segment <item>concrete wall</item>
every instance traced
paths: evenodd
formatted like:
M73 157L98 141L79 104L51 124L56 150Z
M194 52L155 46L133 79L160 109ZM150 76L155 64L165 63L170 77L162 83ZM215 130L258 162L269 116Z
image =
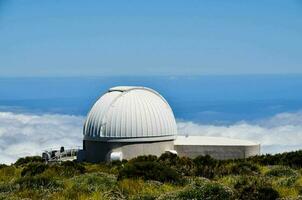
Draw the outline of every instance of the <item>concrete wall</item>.
M111 152L122 152L123 158L128 160L141 155L154 155L159 156L166 151L175 149L179 156L184 156L194 158L200 155L209 155L214 158L222 160L225 159L230 159L245 158L256 155L260 155L260 145L248 146L224 146L208 145L210 146L202 145L174 145L173 141L166 141L137 143L113 142L106 142L85 140L83 142L83 152L81 152L81 156L79 157L79 161L83 161L92 162L96 163L108 160Z
M84 150L84 157L83 161L92 162L96 163L99 162L108 160L111 152L122 152L123 156L123 159L130 159L136 157L140 155L154 155L159 156L168 150L174 150L174 145L173 140L167 141L136 143L131 143L119 142L121 143L113 142L106 142L96 141L84 140L83 148Z
M227 159L246 158L255 155L259 155L260 153L260 145L248 146L213 146L215 145L210 146L200 145L175 145L174 147L176 151L177 151L179 156L184 156L192 158L194 158L200 155L209 155L214 158L217 159L222 160Z

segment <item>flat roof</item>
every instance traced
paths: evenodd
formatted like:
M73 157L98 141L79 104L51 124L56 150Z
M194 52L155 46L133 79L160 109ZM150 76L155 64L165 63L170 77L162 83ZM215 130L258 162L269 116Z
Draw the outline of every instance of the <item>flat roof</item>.
M259 145L259 143L245 140L220 137L199 136L183 136L179 135L181 136L177 136L176 140L174 141L174 145L191 145L210 146L250 146Z

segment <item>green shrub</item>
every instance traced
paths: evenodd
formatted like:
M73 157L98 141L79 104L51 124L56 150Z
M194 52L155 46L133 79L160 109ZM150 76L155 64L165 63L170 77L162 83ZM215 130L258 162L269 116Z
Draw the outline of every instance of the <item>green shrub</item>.
M194 175L209 178L211 179L215 177L221 177L227 175L255 175L260 174L260 169L257 165L250 162L248 162L244 160L216 160L212 158L209 156L199 156L193 160L195 165L193 169L195 171Z
M83 165L85 168L85 173L97 173L99 172L111 174L117 174L118 172L118 170L117 169L121 167L119 166L112 165L109 163L82 163L82 167Z
M99 199L143 199L148 200L157 199L204 199L208 200L217 199L242 199L247 200L276 199L280 196L287 199L296 198L302 194L302 169L296 170L299 165L301 151L287 153L274 155L256 156L252 158L232 160L216 160L208 156L200 156L194 159L182 157L169 153L165 153L158 158L154 156L140 156L129 161L94 164L73 162L69 161L65 162L44 164L42 157L27 157L19 160L13 165L9 166L0 164L0 199ZM264 163L274 163L280 166L264 166Z
M194 164L193 160L187 157L180 157L176 166L176 169L181 175L186 176L190 176L194 175L194 173L196 170L196 166Z
M42 163L38 163L34 162L35 163L30 163L24 167L21 173L21 176L35 176L35 175L43 173L47 168L48 166L46 164Z
M284 166L275 166L271 168L266 174L268 176L278 177L287 176L287 177L292 176L296 176L298 175L296 171L288 167Z
M111 166L120 166L128 162L127 160L123 159L122 161L118 160L109 162L110 163L106 163L109 164Z
M260 200L275 200L279 198L279 193L274 189L270 186L262 186L264 187L259 187L257 190L257 198L255 199Z
M243 176L239 179L238 179L233 188L237 191L236 192L237 199L248 200L274 200L278 198L279 198L279 194L266 179L254 176Z
M212 158L208 155L204 156L200 156L196 157L193 161L195 165L196 166L194 175L208 178L214 178L215 174L215 169L217 166L218 162L214 159Z
M229 200L233 199L233 193L231 189L224 186L220 184L203 180L201 181L195 182L185 187L184 189L163 195L158 198L158 200L196 200L200 199L201 200L205 199L214 200Z
M0 192L0 200L16 200L16 198L12 198L9 196L7 195L9 194L3 193Z
M156 198L156 196L152 195L145 194L132 198L132 200L155 200Z
M66 177L75 177L73 176L84 174L86 171L85 166L84 168L83 164L71 161L64 161L66 162L58 163L54 163L50 164L47 168L43 173L44 174L49 176Z
M195 166L193 160L187 157L179 157L175 154L169 153L171 152L167 152L163 154L158 158L158 160L159 162L164 164L174 169L180 174L184 176L190 176L194 174L195 170Z
M5 193L14 191L15 188L14 185L13 185L10 183L0 183L0 193Z
M27 156L29 157L20 158L16 161L14 165L17 166L18 166L30 163L37 162L43 163L45 161L41 158L43 157L37 156Z
M102 173L92 173L88 174L84 174L73 178L70 180L74 183L72 187L77 190L79 189L77 188L86 188L82 191L85 192L90 193L98 191L107 191L111 189L116 186L116 177L113 175Z
M25 176L27 177L22 177L16 180L14 184L19 186L18 187L21 189L55 189L61 187L63 185L51 177L43 176Z
M158 159L159 162L165 163L165 164L170 166L173 165L177 165L179 160L179 157L177 155L170 152L165 152L165 153L161 155Z
M60 166L66 169L73 170L79 172L81 174L83 174L85 172L85 168L82 164L75 161L67 161L63 162L59 165L62 165Z
M279 177L275 182L276 184L280 186L291 187L295 186L296 180L299 178L295 176L291 176L289 177Z
M129 178L141 178L145 180L155 180L163 182L171 182L178 183L182 180L181 179L180 175L173 169L165 165L159 163L155 161L142 161L140 159L136 160L132 160L126 164L125 165L119 172L118 177L118 179Z
M130 160L129 162L139 162L146 161L155 162L157 161L157 157L153 155L142 155L144 156L139 156Z
M7 167L9 166L5 164L0 164L0 169Z
M113 175L102 173L92 173L88 174L85 174L74 177L65 182L66 187L62 194L62 195L65 199L85 199L93 195L93 194L97 194L101 195L106 192L112 190L117 187L116 186L116 177Z
M102 196L104 199L113 200L123 200L127 199L125 197L118 188L114 188L116 189L110 190L108 191L103 194Z
M124 160L120 161L115 161L103 163L103 165L104 165L109 169L108 171L104 171L104 172L113 174L117 175L119 171L128 161L127 160Z
M199 156L197 157L193 160L196 165L204 165L215 166L217 164L217 160L213 159L211 156L207 155L203 156Z
M279 154L272 155L268 154L266 155L262 155L251 157L247 160L249 160L255 163L259 163L263 165L284 165L296 168L298 168L302 167L302 150L298 150L300 151L287 152Z
M19 177L20 173L20 169L19 169L14 166L5 166L0 169L0 181L9 182L13 179L17 177Z
M255 164L248 162L240 161L242 162L237 162L231 165L230 172L230 174L237 175L255 175L260 173L260 171L259 167Z
M178 196L181 199L204 199L219 200L223 200L232 199L232 192L230 189L226 189L224 186L214 183L208 183L201 186L196 187L191 187L181 192L180 193Z
M60 164L60 168L61 168L63 173L61 174L68 177L69 177L81 174L84 174L85 172L85 167L80 163L73 161L65 161Z
M128 199L154 199L160 195L164 193L172 191L181 186L173 184L167 183L162 183L158 181L154 181L150 180L149 181L145 181L141 179L124 179L118 181L118 186L120 190Z

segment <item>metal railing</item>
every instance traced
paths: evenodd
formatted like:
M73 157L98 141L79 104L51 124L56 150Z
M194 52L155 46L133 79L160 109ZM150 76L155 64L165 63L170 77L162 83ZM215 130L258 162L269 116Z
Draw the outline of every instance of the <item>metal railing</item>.
M45 150L42 154L42 158L47 162L53 162L70 161L75 160L77 159L77 155L78 151L82 148L78 147L65 149L66 148L62 147L57 149L51 148L53 149Z

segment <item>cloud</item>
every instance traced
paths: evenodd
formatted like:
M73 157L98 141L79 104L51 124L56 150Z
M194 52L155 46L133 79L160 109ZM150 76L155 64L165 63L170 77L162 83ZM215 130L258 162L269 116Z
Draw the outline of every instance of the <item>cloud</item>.
M274 116L270 118L261 120L254 122L247 122L243 121L227 126L208 125L198 124L193 122L183 121L178 121L178 126L179 134L197 135L210 136L220 136L224 137L241 139L245 139L261 143L262 153L274 153L295 150L302 148L302 112L298 112L296 113L281 113Z
M60 146L73 147L82 146L82 128L84 117L79 116L59 115L51 115L47 114L43 115L25 114L19 114L8 112L0 112L0 163L4 163L9 164L16 161L20 157L31 155L41 155L43 150L51 148L60 148Z
M0 163L4 163L9 164L14 162L20 157L32 155L41 155L44 149L55 148L60 148L60 146L71 147L82 147L82 128L85 118L82 116L51 114L37 115L39 114L20 114L9 112L0 112ZM262 147L262 153L273 153L294 150L302 148L302 112L294 113L281 113L270 118L252 122L248 122L242 121L226 126L199 124L189 121L178 120L178 124L179 134L199 135L210 136L219 136L232 138L245 139L260 142Z

